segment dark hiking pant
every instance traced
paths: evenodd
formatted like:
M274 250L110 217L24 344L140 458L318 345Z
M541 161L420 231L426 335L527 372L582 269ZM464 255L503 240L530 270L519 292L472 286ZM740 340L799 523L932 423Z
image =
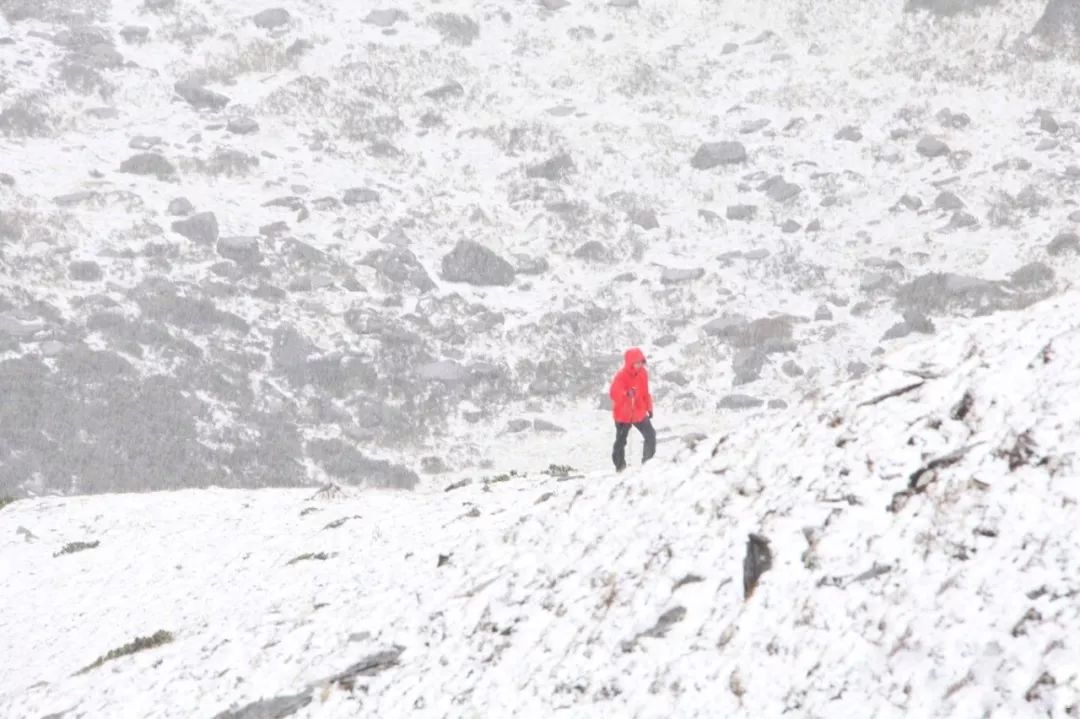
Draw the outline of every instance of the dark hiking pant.
M613 449L612 459L617 470L621 471L626 467L625 454L625 448L631 426L636 427L644 439L642 463L646 462L655 455L656 435L650 420L646 418L640 422L634 423L616 423L616 437Z

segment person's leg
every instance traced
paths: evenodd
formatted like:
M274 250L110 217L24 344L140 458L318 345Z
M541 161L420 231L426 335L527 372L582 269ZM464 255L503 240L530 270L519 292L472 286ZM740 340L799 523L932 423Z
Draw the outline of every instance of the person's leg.
M647 418L634 425L642 435L644 439L644 443L642 461L643 464L655 455L656 443L656 435L655 430L652 425L650 419Z
M617 471L621 471L626 467L625 456L625 448L631 424L627 423L616 423L616 436L612 456L613 462Z

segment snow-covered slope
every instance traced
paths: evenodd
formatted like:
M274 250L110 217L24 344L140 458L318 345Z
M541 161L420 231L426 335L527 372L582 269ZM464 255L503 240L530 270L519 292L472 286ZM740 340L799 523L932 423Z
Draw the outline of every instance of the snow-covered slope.
M0 0L0 464L0 495L122 491L216 485L249 488L335 481L408 486L443 469L480 468L545 420L571 445L581 429L604 423L603 390L627 344L641 344L649 356L662 413L695 432L693 417L716 412L734 427L749 409L779 413L802 397L868 371L878 354L912 333L932 333L961 317L1016 308L1070 286L1077 273L1076 63L1066 55L1074 23L1066 3L1029 0L830 1L596 0L284 3L278 8L257 0Z
M4 609L0 615L0 715L7 717L207 717L774 716L1065 717L1080 714L1080 547L1077 542L1080 405L1080 295L1069 293L1021 311L980 318L885 355L876 370L792 407L787 416L753 422L621 475L553 468L548 475L511 476L410 492L346 489L342 496L305 490L212 490L20 500L0 511ZM166 630L173 640L77 673L110 650ZM755 583L746 575L748 543L771 564ZM101 544L61 555L72 541Z

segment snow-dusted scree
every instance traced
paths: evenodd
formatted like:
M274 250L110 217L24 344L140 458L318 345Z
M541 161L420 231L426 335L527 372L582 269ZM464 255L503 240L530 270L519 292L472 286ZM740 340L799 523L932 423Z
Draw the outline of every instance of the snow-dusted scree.
M1080 555L1077 551L1080 351L1080 296L1072 293L1018 312L980 319L884 356L878 368L774 419L700 441L695 448L620 475L552 467L547 474L510 474L406 492L379 490L204 490L18 501L0 510L0 548L5 560L0 716L305 717L390 716L688 716L1068 717L1080 713ZM60 550L77 539L86 549L69 554Z
M1076 270L1076 122L1075 3L1038 0L753 1L749 0L442 2L264 4L247 0L3 0L0 10L0 491L11 496L216 486L256 488L337 482L410 488L424 475L498 463L509 441L606 422L604 386L625 346L644 345L655 373L661 435L735 425L756 411L781 413L800 398L871 369L879 352L964 317L1021 307L1070 285ZM605 458L591 451L547 459L597 469Z

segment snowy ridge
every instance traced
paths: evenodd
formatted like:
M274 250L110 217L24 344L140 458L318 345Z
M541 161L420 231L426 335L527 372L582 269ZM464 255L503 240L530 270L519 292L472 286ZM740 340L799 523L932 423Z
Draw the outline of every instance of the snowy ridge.
M296 716L300 717L681 716L1067 717L1080 713L1080 649L1077 454L1080 295L1069 293L1018 312L977 319L886 355L870 374L793 407L786 418L766 417L624 475L529 476L412 493L351 489L341 498L312 498L310 490L188 490L172 493L21 500L0 511L0 551L7 566L0 646L0 716ZM108 650L163 628L175 641L72 676ZM767 540L773 564L745 598L743 564L750 533ZM54 558L65 542L99 540L97 547Z

